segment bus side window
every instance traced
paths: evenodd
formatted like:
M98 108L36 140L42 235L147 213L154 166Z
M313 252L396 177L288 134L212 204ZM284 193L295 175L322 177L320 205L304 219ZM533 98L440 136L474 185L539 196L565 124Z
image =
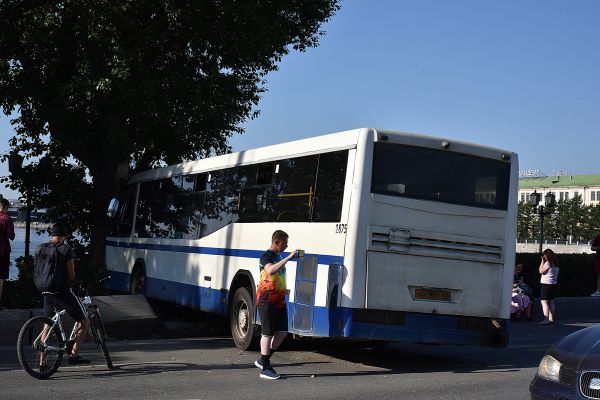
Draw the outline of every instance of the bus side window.
M146 238L195 239L198 237L199 223L198 209L202 207L204 200L204 191L198 191L202 186L205 178L203 174L195 175L179 176L160 180L141 183L135 230L135 237Z
M201 224L199 237L207 236L231 223L232 219L232 208L230 203L234 197L235 180L237 176L234 168L231 168L209 172L210 179L207 179L206 192L204 199L201 216Z
M327 153L319 155L316 190L314 200L312 222L339 222L341 218L341 210L343 201L344 189L344 185L346 178L346 174L348 155L348 150L331 153Z
M151 215L151 205L155 182L142 182L140 185L139 197L134 231L134 236L140 238L146 238L151 237L150 233Z
M270 197L274 166L272 162L240 167L236 169L237 176L234 185L237 185L236 195L232 200L237 202L237 204L232 204L234 215L234 221L241 222L265 222L269 221L270 207Z
M171 237L169 219L169 212L174 201L173 188L177 183L176 179L167 178L155 181L141 182L135 230L135 236L142 238L150 238L154 237L165 238Z
M201 237L203 224L202 223L202 211L204 204L206 193L207 178L209 174L205 173L200 174L196 174L193 182L185 183L184 181L184 186L192 193L188 193L185 200L187 213L187 231L182 236L182 238L189 239L197 239Z
M242 189L239 200L239 217L238 222L266 222L268 219L268 212L267 210L270 190L270 186L259 186L257 187L250 187Z
M318 156L299 157L275 162L275 173L273 176L273 181L271 197L271 210L269 220L275 222L309 222L310 218L314 193Z
M131 235L136 191L137 185L132 185L127 188L125 196L122 197L126 198L121 202L117 215L114 220L114 225L112 231L112 235L116 237L127 237Z

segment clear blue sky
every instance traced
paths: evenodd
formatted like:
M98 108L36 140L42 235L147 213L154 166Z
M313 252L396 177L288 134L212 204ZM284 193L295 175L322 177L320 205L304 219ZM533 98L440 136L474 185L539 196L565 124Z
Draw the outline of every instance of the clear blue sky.
M359 127L375 127L441 136L504 148L519 152L521 170L539 169L548 174L561 170L574 174L600 173L600 164L597 143L600 139L600 0L504 0L343 0L340 11L323 27L327 34L320 39L320 46L303 53L293 52L282 60L279 71L267 75L267 91L259 105L261 116L245 124L246 134L232 138L231 143L235 151ZM0 122L0 152L6 152L12 131L5 117ZM0 175L6 175L6 166L0 166ZM1 193L10 196L8 189L0 188Z

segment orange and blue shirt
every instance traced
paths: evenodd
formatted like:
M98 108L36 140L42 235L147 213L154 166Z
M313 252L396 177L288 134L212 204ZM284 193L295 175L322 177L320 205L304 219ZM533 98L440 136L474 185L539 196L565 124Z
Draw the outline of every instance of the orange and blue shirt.
M260 280L257 289L257 306L269 306L277 308L282 308L286 306L285 296L286 292L286 271L285 266L275 273L270 275L264 268L265 265L270 264L275 264L282 259L280 255L271 250L267 250L261 257L259 262L260 268Z

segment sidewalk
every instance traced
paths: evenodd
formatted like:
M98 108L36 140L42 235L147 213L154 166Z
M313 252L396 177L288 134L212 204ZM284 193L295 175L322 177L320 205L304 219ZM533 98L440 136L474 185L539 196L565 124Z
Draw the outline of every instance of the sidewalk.
M575 321L584 322L595 321L600 322L600 297L586 297L573 297L555 298L555 307L556 319L559 323L565 321ZM533 300L532 316L535 322L543 320L543 314L540 299L537 298Z
M102 318L110 337L124 339L134 335L135 333L151 331L157 319L155 314L148 304L144 296L140 295L121 295L117 296L103 296L93 297L94 302L98 305ZM0 346L16 344L19 332L24 323L31 317L44 314L42 309L21 309L17 310L0 310ZM62 320L67 334L72 330L73 322L68 315Z
M0 346L8 345L12 344L16 345L17 341L17 337L21 327L28 319L32 317L32 310L0 310Z

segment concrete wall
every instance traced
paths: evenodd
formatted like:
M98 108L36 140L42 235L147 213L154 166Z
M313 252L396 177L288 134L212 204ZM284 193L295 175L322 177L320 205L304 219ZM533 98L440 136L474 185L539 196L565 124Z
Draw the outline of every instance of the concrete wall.
M590 249L590 245L588 243L574 244L558 244L551 241L544 241L542 248L544 249L548 248L552 249L555 253L560 254L578 254L582 253L593 254L596 253ZM516 243L516 253L539 253L539 243Z

